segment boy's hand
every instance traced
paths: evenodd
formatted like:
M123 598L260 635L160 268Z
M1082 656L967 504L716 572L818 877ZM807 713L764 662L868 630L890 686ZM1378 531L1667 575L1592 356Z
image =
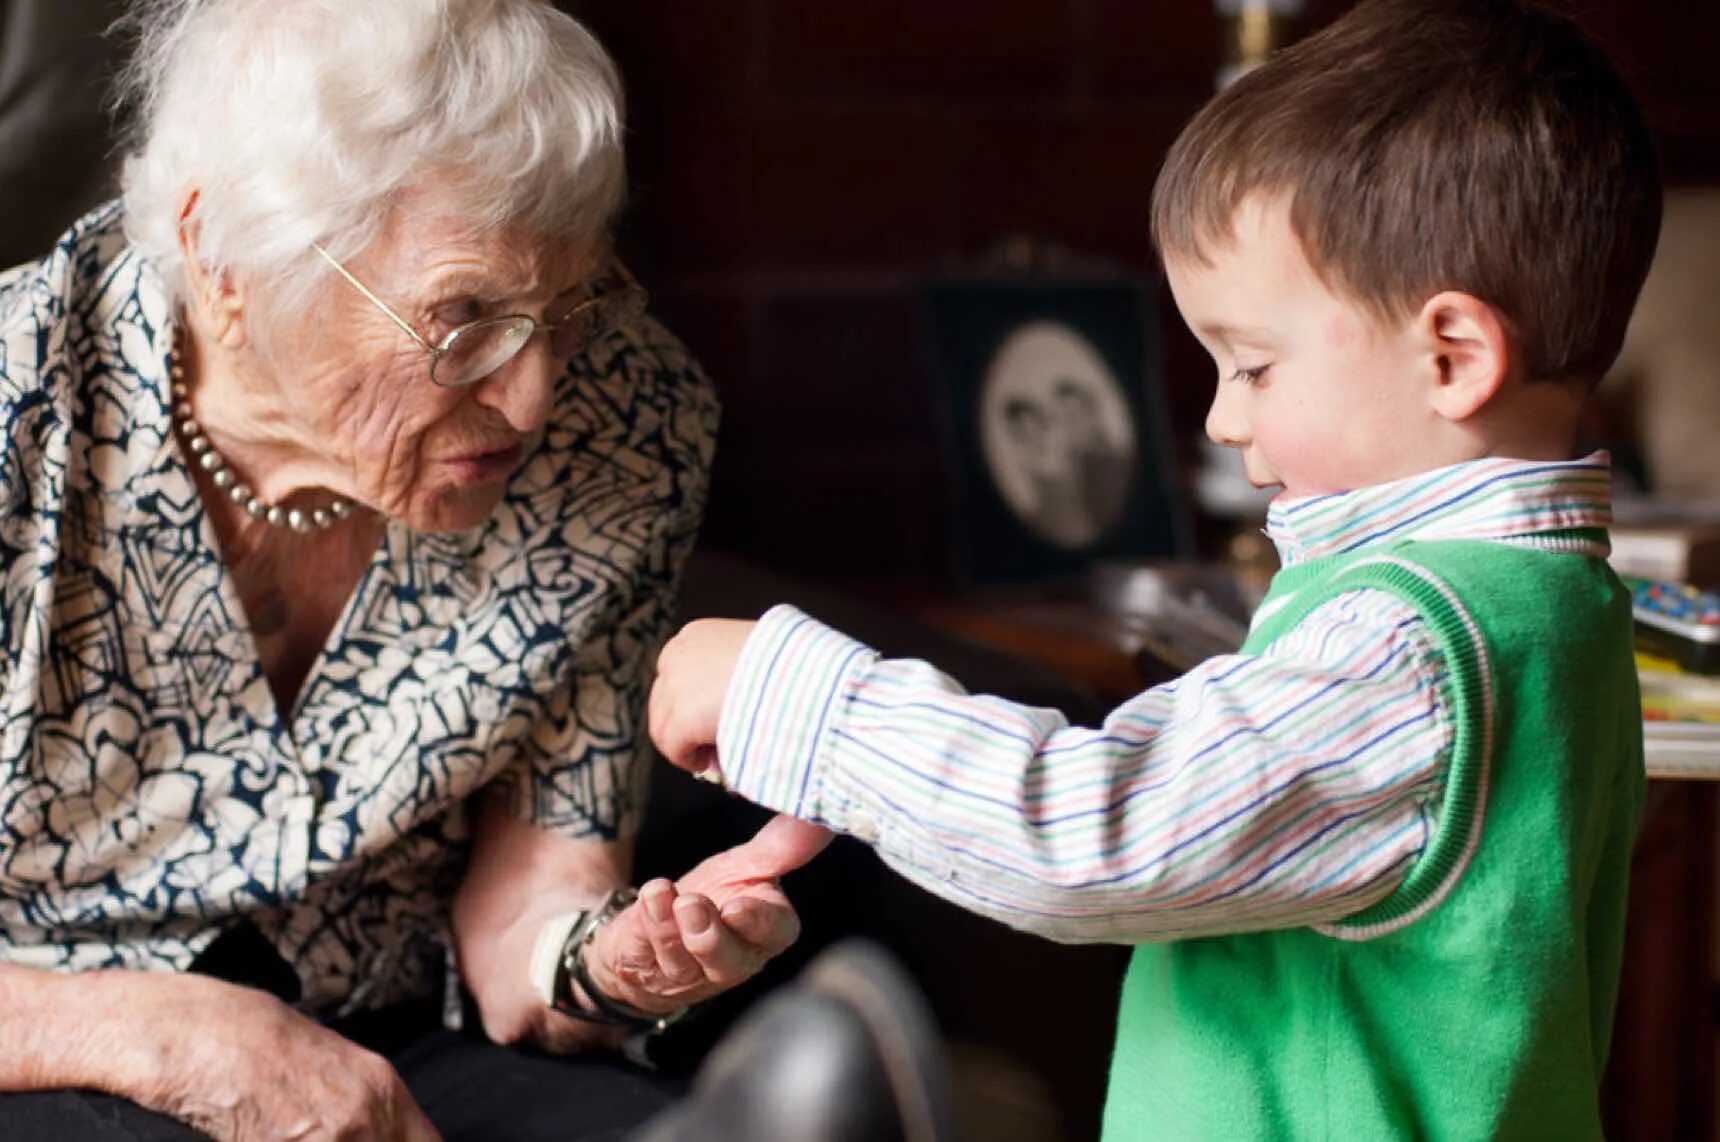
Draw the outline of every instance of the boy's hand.
M757 623L749 621L705 620L691 623L667 643L659 657L657 678L650 696L648 716L650 734L659 751L675 766L696 774L715 765L718 724L729 684L743 647Z

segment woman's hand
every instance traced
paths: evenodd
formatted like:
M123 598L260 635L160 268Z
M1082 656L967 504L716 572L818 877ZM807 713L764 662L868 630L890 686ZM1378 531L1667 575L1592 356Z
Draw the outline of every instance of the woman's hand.
M124 977L124 1007L115 1006L112 1017L129 1028L130 1048L110 1089L147 1107L190 1124L221 1142L252 1142L323 1139L434 1142L439 1136L388 1061L297 1013L267 993L195 975L158 977L129 973L103 973Z
M599 931L586 958L591 981L607 996L650 1013L669 1013L684 1005L699 1002L747 980L799 936L799 920L776 880L808 862L830 842L830 832L787 816L777 816L746 843L708 859L677 882L659 879L642 886L638 901Z
M471 859L452 906L452 932L460 976L476 1002L484 1031L492 1041L504 1044L531 1043L553 1053L567 1053L583 1046L620 1041L615 1030L564 1016L547 1007L532 986L530 964L533 948L545 924L556 916L595 906L609 891L627 883L630 851L623 845L595 840L571 840L517 819L498 799L485 802L477 813Z
M744 981L797 938L800 924L775 879L807 862L829 842L828 831L780 816L750 841L704 862L677 883L657 880L645 886L638 901L600 930L585 960L593 982L608 997L648 1012L667 1013ZM471 863L453 904L452 928L461 976L477 1003L486 1034L499 1043L532 1042L555 1053L620 1041L617 1029L573 1019L546 1007L530 984L531 951L546 922L559 915L596 906L608 891L627 882L628 864L626 849L612 843L568 840L513 818L502 805L491 803L478 816Z

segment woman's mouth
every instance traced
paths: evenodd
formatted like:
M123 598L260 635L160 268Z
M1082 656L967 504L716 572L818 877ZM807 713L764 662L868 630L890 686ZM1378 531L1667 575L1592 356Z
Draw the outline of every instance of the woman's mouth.
M448 458L444 462L451 471L457 483L466 486L477 486L506 479L518 465L523 451L522 444L516 443L505 447L473 451Z

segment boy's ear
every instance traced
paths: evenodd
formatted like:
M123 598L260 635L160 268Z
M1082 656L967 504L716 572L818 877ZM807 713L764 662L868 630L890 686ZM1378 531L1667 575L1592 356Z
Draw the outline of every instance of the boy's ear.
M1511 345L1504 322L1495 308L1467 293L1447 290L1427 300L1414 321L1431 367L1432 389L1429 399L1438 415L1455 422L1466 420L1481 410L1498 392L1512 372Z
M181 251L189 302L196 307L217 343L228 349L240 349L246 342L245 309L243 299L227 270L210 267L200 259L198 248L200 226L195 217L199 196L199 191L191 187L182 197L178 221L178 242Z

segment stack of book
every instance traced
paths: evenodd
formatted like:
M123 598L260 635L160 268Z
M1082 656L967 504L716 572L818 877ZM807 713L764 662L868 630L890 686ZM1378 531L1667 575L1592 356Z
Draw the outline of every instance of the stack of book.
M1632 590L1644 718L1644 738L1650 773L1655 776L1720 778L1720 590L1720 528L1712 525L1615 528L1611 563Z

